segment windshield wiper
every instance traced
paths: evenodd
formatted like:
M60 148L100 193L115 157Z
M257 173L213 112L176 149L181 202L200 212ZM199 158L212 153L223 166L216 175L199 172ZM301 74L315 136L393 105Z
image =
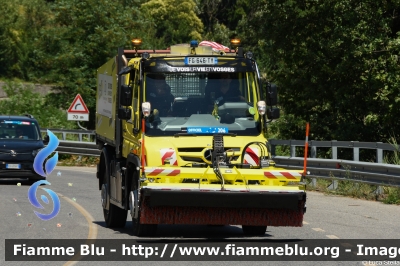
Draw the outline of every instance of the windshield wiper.
M199 134L195 133L178 133L174 134L174 137L185 136L205 136L203 135L210 136L215 135L214 133L203 133ZM235 133L220 133L216 134L216 135L229 136L235 137L238 135Z

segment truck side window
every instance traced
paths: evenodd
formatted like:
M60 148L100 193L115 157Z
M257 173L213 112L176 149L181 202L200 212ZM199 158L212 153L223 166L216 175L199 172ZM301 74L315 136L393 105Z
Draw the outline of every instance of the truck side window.
M254 78L255 77L251 75L247 75L243 77L247 79L247 83L245 87L244 88L245 91L249 97L248 101L251 103L256 104L253 102L257 99L254 98L254 95L257 95L257 93L256 91L252 91L252 87L253 89L256 85L257 87L258 80ZM261 99L263 99L262 97Z
M136 113L139 113L140 115L140 110L138 110L139 106L140 98L139 99L140 95L139 92L140 90L139 74L135 72L139 72L136 69L133 73L134 77L132 77L132 79L133 85L132 83L133 89L133 112L132 116L134 127L137 128L139 127L138 123L139 119L136 118Z

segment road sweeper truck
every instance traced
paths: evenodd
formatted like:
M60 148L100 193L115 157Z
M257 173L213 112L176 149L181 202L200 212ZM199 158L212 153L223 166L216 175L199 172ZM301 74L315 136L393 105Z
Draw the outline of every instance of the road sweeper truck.
M267 226L302 226L306 197L302 171L288 170L277 167L270 156L267 138L267 124L280 116L277 106L277 87L269 82L262 85L257 65L252 53L243 49L237 40L232 40L230 48L213 43L192 41L188 44L174 45L164 50L139 50L140 39L132 40L134 48L130 50L119 48L117 54L97 70L96 129L96 141L101 153L97 171L97 176L105 222L108 227L124 227L129 213L132 219L133 234L139 236L155 235L158 224L223 225L240 225L245 235L264 235Z

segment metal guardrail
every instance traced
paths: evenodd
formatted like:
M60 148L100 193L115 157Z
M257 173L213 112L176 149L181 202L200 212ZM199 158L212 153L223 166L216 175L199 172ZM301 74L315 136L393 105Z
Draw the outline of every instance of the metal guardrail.
M330 141L312 141L312 140L307 143L310 148L310 157L315 159L317 152L317 148L331 148L332 152L332 159L337 159L337 148L349 148L353 149L353 161L359 161L359 149L376 149L376 163L383 163L383 150L392 151L396 151L400 152L400 147L398 146L396 147L391 144L384 143L380 142L369 142L347 141L338 141L334 140ZM304 147L306 141L302 140L279 140L271 139L267 142L271 145L271 153L273 156L276 155L276 146L290 146L290 157L296 157L296 146Z
M400 187L400 165L383 164L383 151L393 151L400 152L400 148L394 145L378 142L374 143L368 142L344 141L309 141L309 145L311 153L309 158L307 158L307 177L343 180L348 180L376 185L384 185ZM288 169L295 169L299 170L303 169L304 161L304 157L296 157L296 146L305 147L305 140L278 140L270 139L269 143L271 147L271 152L272 158L275 162L276 166ZM359 162L359 153L360 149L376 149L376 163L370 162ZM337 148L349 148L353 149L353 161L337 159ZM328 147L332 149L332 159L327 159L315 158L317 154L317 148ZM290 147L290 157L282 156L276 156L276 146L285 145ZM313 181L314 186L316 181Z
M50 129L42 128L41 131L43 135L47 135L47 130L49 130L53 133L58 137L60 141L59 145L56 150L57 151L62 154L67 154L85 156L96 156L96 157L100 155L100 150L98 150L95 140L95 131L74 130L56 129Z
M41 128L40 130L42 133L42 135L47 135L47 130L49 130L57 136L60 140L64 140L65 141L68 139L75 141L84 142L95 142L95 130L86 130L88 131L76 129L76 130L61 129Z
M315 178L320 178L338 180L348 180L376 185L384 185L400 187L400 165L383 164L383 151L395 151L400 152L400 148L389 144L378 142L374 143L370 142L344 141L309 141L310 153L310 158L307 159L307 177L311 177L315 186ZM95 131L74 130L52 129L48 129L59 137L60 141L57 151L63 154L70 154L84 156L99 156L100 153L95 142ZM268 142L271 147L271 155L277 166L287 169L303 170L304 158L300 157L296 157L296 147L304 147L305 143L304 140L278 140L272 139ZM359 161L359 153L360 149L376 149L376 163ZM337 159L337 148L349 148L353 149L353 161ZM318 148L325 148L328 147L332 149L332 159L326 159L316 158ZM276 156L276 147L284 145L289 146L291 156ZM46 133L47 129L41 129L42 133Z
M63 154L67 154L85 156L93 156L97 157L100 156L100 151L97 147L96 143L94 142L90 142L70 141L66 141L60 140L59 146L58 146L56 150L60 153Z
M400 187L400 165L396 165L377 163L358 162L354 161L325 159L309 158L307 160L307 177L314 178L334 179L341 180L349 180L375 185L384 185ZM299 157L295 157L273 156L273 159L277 167L281 167L287 169L291 169L302 170L303 168L304 158Z

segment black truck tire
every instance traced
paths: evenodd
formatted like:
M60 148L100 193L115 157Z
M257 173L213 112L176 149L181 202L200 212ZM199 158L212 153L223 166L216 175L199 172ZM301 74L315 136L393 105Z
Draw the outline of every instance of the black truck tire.
M109 178L106 170L104 173L102 189L101 194L102 192L103 210L104 217L107 227L112 228L122 228L125 226L127 218L127 210L123 209L120 208L114 205L110 202L109 185Z

